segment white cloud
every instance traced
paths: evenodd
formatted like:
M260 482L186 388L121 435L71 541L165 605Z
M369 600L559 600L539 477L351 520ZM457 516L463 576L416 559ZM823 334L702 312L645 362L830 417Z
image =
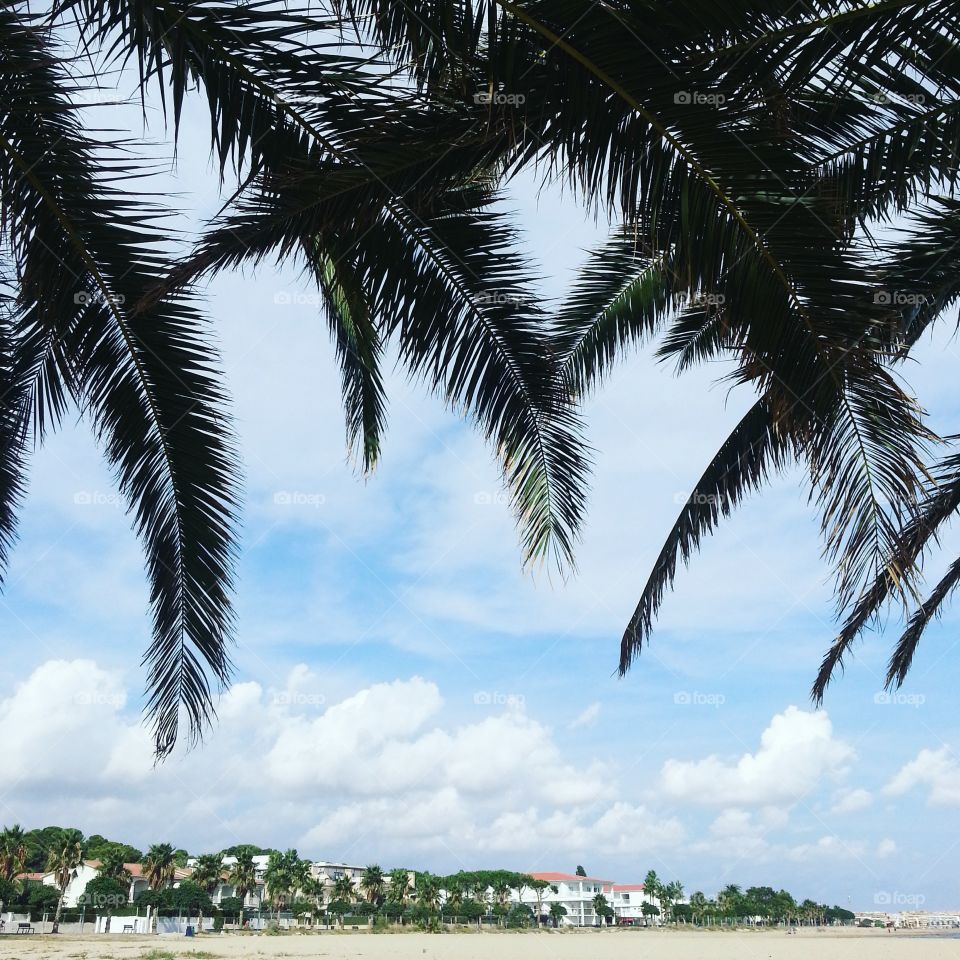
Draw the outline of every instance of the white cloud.
M920 751L915 759L904 765L884 788L883 792L890 796L899 796L917 787L924 786L928 788L928 800L930 804L949 806L960 805L960 766L949 747L945 746L937 750L925 749Z
M568 725L568 729L586 728L595 726L599 718L601 711L601 703L595 702L588 706Z
M784 855L793 861L804 862L820 863L826 860L851 860L860 861L866 855L866 845L861 841L852 841L841 838L835 835L827 835L821 837L814 843L796 845L786 850Z
M829 813L834 814L844 814L863 811L872 805L873 798L870 792L861 788L845 788L836 792Z
M739 806L750 807L793 803L816 790L823 779L840 776L854 755L852 748L844 742L835 738L829 716L823 711L808 712L790 705L783 713L775 715L761 736L760 747L755 753L745 753L737 760L726 760L714 755L698 761L668 759L662 767L660 781L662 791L668 796L679 801L710 806Z

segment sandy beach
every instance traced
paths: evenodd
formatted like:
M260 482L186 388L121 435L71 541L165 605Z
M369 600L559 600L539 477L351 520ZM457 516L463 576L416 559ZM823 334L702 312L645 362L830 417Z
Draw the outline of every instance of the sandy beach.
M374 960L523 960L632 960L649 957L658 960L881 960L937 960L958 957L959 941L926 933L871 931L819 931L811 929L789 936L784 931L740 932L627 931L537 932L432 935L417 933L380 934L358 933L331 933L277 936L207 936L190 941L178 936L70 936L0 937L0 956L36 960L265 960L315 957Z

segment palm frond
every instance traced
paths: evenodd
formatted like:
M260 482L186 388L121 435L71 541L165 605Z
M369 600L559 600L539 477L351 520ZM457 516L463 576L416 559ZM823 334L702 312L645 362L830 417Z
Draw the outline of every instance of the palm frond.
M59 60L46 38L7 10L0 12L0 193L8 240L20 276L19 307L30 320L26 328L49 340L52 362L45 394L46 409L56 408L67 391L94 424L146 549L155 635L145 658L150 665L147 712L153 723L159 756L175 745L183 709L194 737L212 714L211 682L226 683L230 670L227 649L230 628L236 460L214 367L216 358L195 309L183 299L157 301L150 311L137 315L128 308L163 277L162 235L155 225L157 214L147 202L120 188L132 170L84 134Z
M673 585L679 558L686 564L705 536L713 531L722 517L727 517L746 495L766 483L770 475L783 469L793 457L793 440L779 429L769 404L762 397L748 411L724 442L702 475L684 505L660 551L621 641L619 669L622 676L627 671L648 640L665 593Z

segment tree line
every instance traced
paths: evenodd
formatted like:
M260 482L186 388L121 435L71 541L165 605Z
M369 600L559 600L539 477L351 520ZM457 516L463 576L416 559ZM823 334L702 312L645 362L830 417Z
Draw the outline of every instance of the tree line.
M449 919L478 923L487 918L509 926L559 924L568 911L556 901L543 904L548 892L558 893L557 885L522 872L499 869L464 871L445 875L399 867L386 871L376 864L367 865L356 879L344 872L329 884L312 874L310 861L300 857L295 849L279 850L244 843L197 856L189 874L176 875L188 863L188 852L169 843L152 844L144 854L132 846L70 828L53 827L24 831L17 825L0 830L0 901L11 908L54 913L55 926L61 919L65 891L84 860L99 860L98 875L88 883L78 905L91 911L116 912L127 909L131 879L128 864L137 863L147 888L138 895L135 906L159 914L215 915L217 922L243 920L244 901L253 893L258 899L256 912L277 918L283 913L343 923L347 917L375 917L431 927ZM642 914L650 923L747 923L824 924L853 921L853 912L807 899L799 900L786 891L764 886L727 885L712 898L697 890L687 898L681 881L664 882L652 869L645 875ZM613 922L614 910L602 891L591 902L599 922ZM23 873L53 872L54 886L20 878ZM221 883L231 886L233 895L214 906L212 897ZM261 876L254 857L269 857ZM584 867L577 865L576 875L586 877Z

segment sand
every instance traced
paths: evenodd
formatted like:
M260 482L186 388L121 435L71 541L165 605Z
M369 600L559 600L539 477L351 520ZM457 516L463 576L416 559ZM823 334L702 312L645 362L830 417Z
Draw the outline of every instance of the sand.
M78 935L19 937L11 935L0 936L0 958L15 960L262 960L308 958L383 960L882 960L956 960L960 955L960 941L918 932L805 930L790 936L783 931L733 932L622 930L613 931L519 932L432 935L419 933L373 934L366 932L271 936L253 935L207 935L189 940L181 936Z

